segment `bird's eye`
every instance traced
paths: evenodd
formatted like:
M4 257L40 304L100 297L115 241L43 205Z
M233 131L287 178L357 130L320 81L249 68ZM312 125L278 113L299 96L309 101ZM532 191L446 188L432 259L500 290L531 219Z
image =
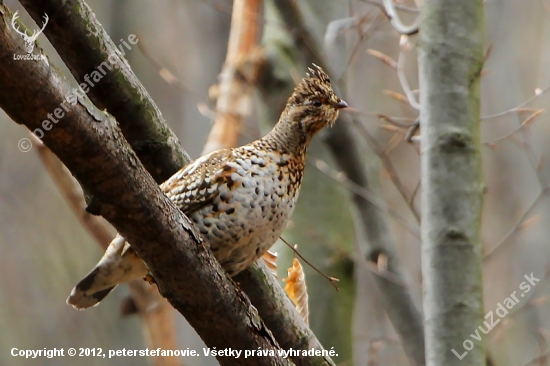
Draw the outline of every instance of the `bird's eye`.
M311 102L314 107L321 107L322 105L322 101L318 98L316 98L311 101Z

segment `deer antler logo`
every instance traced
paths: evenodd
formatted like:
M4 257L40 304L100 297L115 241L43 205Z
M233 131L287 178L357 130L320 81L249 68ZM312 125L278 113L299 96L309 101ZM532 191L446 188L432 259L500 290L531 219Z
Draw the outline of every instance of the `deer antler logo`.
M26 49L27 53L31 54L34 48L35 41L45 28L47 24L49 19L47 15L48 14L44 14L44 22L43 27L39 31L35 30L32 35L29 36L26 31L22 32L17 28L16 19L19 18L17 10L12 17L12 26L15 31L23 37L26 44Z

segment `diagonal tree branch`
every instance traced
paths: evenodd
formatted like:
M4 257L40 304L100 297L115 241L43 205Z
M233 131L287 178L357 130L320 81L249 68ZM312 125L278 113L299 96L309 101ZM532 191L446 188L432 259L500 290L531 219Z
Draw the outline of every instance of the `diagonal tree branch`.
M142 321L145 343L149 349L176 349L176 331L173 316L173 308L159 293L155 286L150 286L145 281L135 280L128 284L132 294L133 303ZM85 211L86 204L84 200L81 187L62 163L38 138L31 134L33 141L33 146L37 148L39 156L47 170L80 222L96 240L99 245L105 250L113 236L112 229L102 217L91 215ZM164 357L150 357L151 364L155 366L180 366L179 359L173 355Z
M83 88L92 102L101 110L105 109L116 118L124 135L143 164L157 183L161 183L190 161L188 154L181 148L178 138L166 124L161 113L122 55L121 51L128 52L128 47L134 47L130 39L121 41L117 47L98 21L86 2L79 0L49 0L43 1L21 0L22 4L35 21L40 22L45 12L50 18L44 32L75 78ZM92 74L102 63L111 64L111 60L115 61L112 69L107 71L99 83L93 82ZM136 43L137 39L132 38Z
M5 6L0 6L0 81L3 86L0 90L0 105L12 119L32 130L44 127L43 122L47 112L60 110L57 122L44 124L49 127L43 137L44 144L60 158L86 191L94 195L97 212L105 218L126 238L130 241L138 254L147 264L156 281L160 291L180 313L184 315L208 346L238 349L261 349L276 353L280 348L245 295L239 291L221 268L194 229L192 224L160 190L124 139L114 119L109 115L98 110L84 99L79 97L74 104L64 99L73 92L66 81L45 58L23 62L14 59L13 55L25 53L24 43L21 37L15 34L9 25L12 14ZM222 365L286 365L290 362L277 356L234 359L217 357ZM35 49L35 54L42 52Z

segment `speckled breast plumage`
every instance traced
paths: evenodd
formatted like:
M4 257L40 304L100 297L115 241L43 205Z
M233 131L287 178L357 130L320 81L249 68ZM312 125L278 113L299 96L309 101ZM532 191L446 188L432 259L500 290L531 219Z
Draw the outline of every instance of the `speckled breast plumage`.
M219 150L201 157L183 168L161 185L163 191L197 226L223 268L232 276L243 270L267 251L280 236L292 214L297 199L305 164L306 149L314 135L326 126L332 126L338 116L339 110L348 107L346 103L335 95L328 76L320 67L313 65L306 78L296 86L274 128L264 137L242 147ZM122 236L117 235L110 244L104 255L93 270L75 286L66 302L78 309L88 308L100 302L117 284L130 281L147 275L149 269Z
M280 236L292 214L298 196L304 165L303 156L284 154L271 149L259 148L258 143L237 148L221 150L205 156L192 163L161 186L166 193L197 226L200 232L209 243L216 259L231 276L243 270L267 251Z

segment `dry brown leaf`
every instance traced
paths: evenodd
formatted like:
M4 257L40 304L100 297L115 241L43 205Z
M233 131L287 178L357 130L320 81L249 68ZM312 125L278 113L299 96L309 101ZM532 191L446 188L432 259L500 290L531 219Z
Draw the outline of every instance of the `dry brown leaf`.
M277 256L278 256L276 252L272 252L268 250L262 257L264 261L275 277L276 278L278 278L277 273L277 265L276 260L277 262Z
M309 325L308 295L305 280L305 276L303 269L298 260L299 259L293 258L293 266L288 269L288 278L282 280L286 282L284 290L295 305L296 309L303 319L306 324Z

